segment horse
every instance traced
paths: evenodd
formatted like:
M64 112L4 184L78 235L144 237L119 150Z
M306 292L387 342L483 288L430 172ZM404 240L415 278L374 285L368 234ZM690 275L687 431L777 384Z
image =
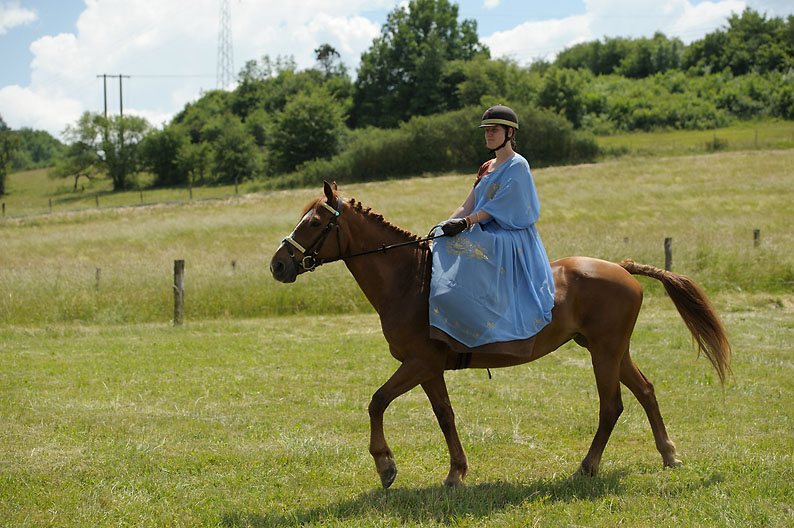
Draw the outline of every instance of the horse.
M465 354L465 362L447 343L429 337L429 288L432 258L429 237L424 239L398 227L352 198L344 200L339 194L335 183L324 182L323 195L308 204L293 232L283 240L270 261L272 277L283 283L292 283L301 274L342 259L378 315L391 355L401 363L391 377L374 393L368 407L371 428L369 450L384 489L394 482L398 469L383 432L383 413L394 399L420 385L428 397L447 444L450 456L449 471L442 484L451 487L462 483L470 465L459 438L444 376L445 371L460 368L493 368L513 366L535 360L550 353L571 340L590 351L600 404L598 427L587 454L571 477L596 476L605 446L623 408L620 384L627 386L645 410L664 468L682 465L665 427L652 384L630 357L630 338L641 307L643 292L640 283L631 275L643 275L660 281L690 331L700 353L704 353L714 367L723 386L730 371L731 348L722 322L701 287L685 276L627 260L618 264L588 257L568 257L551 263L556 291L551 322L529 340L527 355L494 352Z

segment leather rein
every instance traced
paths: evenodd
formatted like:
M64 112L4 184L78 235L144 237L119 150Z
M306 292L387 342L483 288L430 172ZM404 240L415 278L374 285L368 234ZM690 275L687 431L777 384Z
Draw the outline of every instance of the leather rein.
M431 235L415 240L389 245L384 245L375 249L347 255L342 255L339 227L339 219L342 203L342 198L338 197L336 210L325 201L320 204L334 215L311 245L305 248L293 239L291 235L286 237L282 241L282 245L286 245L287 251L293 263L307 271L312 272L321 265L346 259L378 253L405 246L417 244L446 236L445 234ZM336 230L338 250L339 256L331 258L321 259L318 255L331 232L335 228ZM293 251L293 247L304 255L299 261ZM429 233L433 233L438 226L434 226Z

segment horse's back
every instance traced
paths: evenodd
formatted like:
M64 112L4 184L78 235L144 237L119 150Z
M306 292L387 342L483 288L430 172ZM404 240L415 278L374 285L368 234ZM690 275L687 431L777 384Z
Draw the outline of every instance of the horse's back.
M555 281L555 307L552 321L578 334L587 335L598 331L610 329L615 330L619 327L623 330L632 328L642 303L642 288L639 282L619 264L589 257L567 257L551 263Z

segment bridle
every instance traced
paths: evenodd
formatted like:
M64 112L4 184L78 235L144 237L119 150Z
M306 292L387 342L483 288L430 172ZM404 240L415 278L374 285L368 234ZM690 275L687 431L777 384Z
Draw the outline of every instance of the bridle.
M322 206L333 214L332 218L311 245L305 248L290 236L285 237L281 244L286 246L288 254L296 267L300 267L305 271L311 272L321 265L345 259L383 252L396 248L432 240L446 236L445 234L431 235L419 239L386 246L385 244L376 249L342 256L341 245L341 240L339 232L339 218L343 201L339 195L336 210L326 202L321 202ZM338 256L333 258L321 259L317 257L329 235L334 228L336 228L338 251ZM303 254L303 258L298 260L294 252L293 247ZM438 226L434 226L429 233L433 233Z
M281 244L285 244L289 255L293 262L307 271L313 271L319 266L325 263L326 259L318 259L317 257L332 229L335 227L337 231L337 239L339 254L341 256L341 241L339 235L339 229L338 218L340 214L342 200L339 196L336 210L324 201L321 205L333 214L331 219L320 234L308 248L304 248L290 236L284 238ZM299 251L305 256L298 262L293 251L293 247Z

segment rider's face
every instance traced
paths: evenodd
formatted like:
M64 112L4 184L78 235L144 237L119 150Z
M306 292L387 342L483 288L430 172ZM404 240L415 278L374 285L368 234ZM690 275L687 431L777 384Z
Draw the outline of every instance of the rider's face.
M491 126L484 127L485 138L486 144L489 148L495 148L499 146L504 142L505 138L506 130L504 126L495 125Z

